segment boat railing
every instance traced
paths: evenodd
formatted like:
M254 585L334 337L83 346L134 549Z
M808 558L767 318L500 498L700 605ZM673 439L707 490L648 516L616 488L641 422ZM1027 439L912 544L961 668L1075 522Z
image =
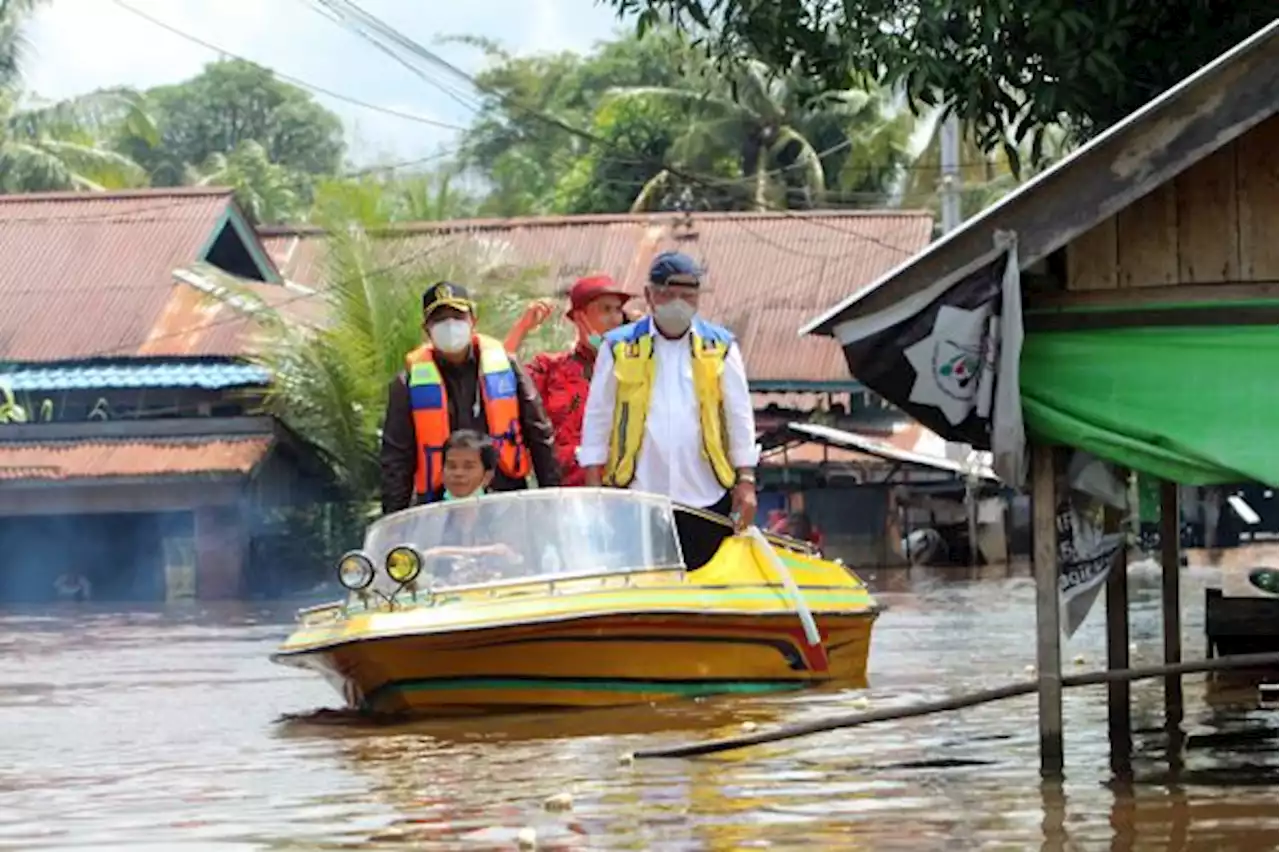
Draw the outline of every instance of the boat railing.
M394 602L408 592L412 601L429 603L436 598L458 594L488 591L493 595L521 586L532 586L537 588L529 593L545 590L554 595L559 585L576 584L593 580L607 581L615 578L623 588L631 587L636 576L640 574L678 574L681 583L686 579L687 571L683 565L670 566L650 566L621 571L600 571L531 575L503 579L479 583L452 585L416 585L400 590L389 598L388 603ZM351 601L346 604L338 604L345 608Z

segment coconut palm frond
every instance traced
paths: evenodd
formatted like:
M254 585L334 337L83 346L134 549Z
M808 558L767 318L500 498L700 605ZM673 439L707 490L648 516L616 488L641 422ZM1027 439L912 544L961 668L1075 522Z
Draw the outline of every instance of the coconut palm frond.
M630 209L630 213L640 213L649 209L666 189L670 181L671 176L668 170L663 169L651 178L644 184L634 200Z

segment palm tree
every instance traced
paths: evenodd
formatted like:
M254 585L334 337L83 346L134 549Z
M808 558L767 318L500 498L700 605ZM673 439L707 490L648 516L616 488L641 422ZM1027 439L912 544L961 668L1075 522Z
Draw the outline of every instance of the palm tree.
M255 140L244 140L230 154L214 153L200 169L188 168L187 183L199 186L227 186L233 189L237 201L253 223L277 223L299 219L304 208L302 186L305 178L271 161L266 149Z
M435 170L405 175L380 173L376 168L359 175L323 179L317 182L310 218L330 221L336 216L342 220L404 222L442 221L470 218L477 212L475 199L456 186L461 168L448 164Z
M22 56L26 43L22 33L22 27L31 14L45 0L0 0L0 89L10 89L19 83Z
M0 89L0 192L12 193L79 189L96 191L143 186L148 182L145 170L130 158L106 146L107 137L118 134L134 137L153 143L159 138L154 125L139 94L124 89L104 90L52 104L20 108L15 91Z
M672 146L671 158L690 170L706 173L708 165L728 155L736 156L749 187L750 205L765 210L783 200L788 207L814 207L821 203L829 190L839 190L852 162L867 166L866 156L879 158L853 184L862 191L870 180L887 187L897 178L896 171L906 161L912 118L905 110L892 111L883 92L874 89L827 92L813 98L801 75L790 69L778 73L751 59L737 68L729 80L713 84L711 92L696 88L634 87L610 90L609 97L663 100L692 116L688 131ZM640 191L635 207L642 208L671 183L672 171L662 171Z

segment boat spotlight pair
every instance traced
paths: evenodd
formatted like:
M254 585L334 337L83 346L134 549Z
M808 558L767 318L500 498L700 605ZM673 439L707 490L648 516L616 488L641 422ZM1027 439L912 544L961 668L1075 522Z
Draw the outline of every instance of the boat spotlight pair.
M421 572L424 562L423 555L415 548L406 544L389 549L384 562L384 570L388 577L401 589L414 582ZM351 592L358 593L365 591L374 581L376 574L373 560L362 550L353 550L344 555L338 563L338 576L340 584Z

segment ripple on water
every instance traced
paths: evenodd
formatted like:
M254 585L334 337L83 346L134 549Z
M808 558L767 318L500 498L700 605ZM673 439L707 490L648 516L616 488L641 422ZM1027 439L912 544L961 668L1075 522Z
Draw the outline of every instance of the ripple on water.
M509 849L531 828L543 850L860 849L1276 849L1276 713L1209 702L1203 680L1187 679L1188 746L1184 774L1171 779L1165 764L1159 684L1134 685L1139 783L1128 789L1106 784L1105 691L1075 690L1067 695L1068 783L1060 789L1039 784L1034 697L944 715L883 723L693 760L657 760L619 766L619 753L741 732L744 720L760 728L928 700L1023 678L1034 659L1032 585L992 571L984 579L956 581L943 574L914 571L904 578L880 572L891 607L875 628L869 689L696 702L575 714L375 724L332 709L334 697L320 679L270 664L265 657L289 627L279 612L204 609L0 615L0 849ZM1136 577L1132 583L1135 656L1159 659L1159 582ZM1100 611L1064 647L1064 658L1106 659ZM548 813L545 798L571 792L572 810ZM1200 629L1202 614L1193 609L1184 618L1189 638ZM1203 600L1191 575L1183 599L1193 605Z

